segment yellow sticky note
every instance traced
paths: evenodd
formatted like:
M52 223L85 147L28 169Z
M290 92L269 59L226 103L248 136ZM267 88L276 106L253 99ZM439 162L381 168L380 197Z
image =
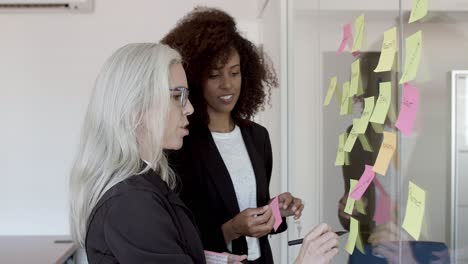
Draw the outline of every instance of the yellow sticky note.
M371 123L372 127L375 132L375 133L382 134L384 130L384 126L381 124L375 123Z
M358 248L358 249L361 253L365 255L364 247L362 242L361 235L358 233L356 241L356 248Z
M403 223L403 227L415 240L419 240L420 233L424 215L426 194L425 191L410 181L409 183L408 202L407 200L406 214Z
M356 210L360 213L364 215L366 215L366 213L363 201L361 200L359 200L355 202Z
M348 137L344 146L344 151L347 152L351 152L353 148L359 134L357 133L356 129L359 123L359 119L354 119L353 122L353 126Z
M396 27L394 27L384 32L384 37L381 50L381 54L379 60L379 62L374 72L379 72L390 71L392 68L397 48L397 31Z
M367 128L370 119L373 112L375 103L374 98L372 95L371 97L369 97L365 98L364 102L365 106L362 114L360 119L359 120L358 125L356 131L359 134L364 134Z
M352 217L350 219L350 233L349 233L347 242L345 246L345 250L351 255L353 254L357 239L359 232L359 224L358 220L357 220Z
M396 148L396 134L391 132L388 132L384 131L383 134L383 141L380 148L376 161L373 167L373 171L383 176L385 176L388 166L392 158Z
M352 52L355 52L361 50L362 46L363 37L364 31L365 20L364 19L364 14L363 14L356 18L354 25L355 25L355 37L353 43Z
M330 105L329 104L334 93L336 88L337 82L337 77L335 76L331 78L330 83L326 96L324 103L324 106Z
M350 84L349 82L345 82L343 85L343 90L341 104L340 115L347 115L351 113L352 111L352 105L351 100L352 100L349 95L350 93Z
M345 206L344 212L350 215L352 215L352 214L354 207L355 201L354 199L350 197L350 195L354 189L358 181L353 179L350 179L350 188L349 190L347 202Z
M358 58L356 61L352 63L351 68L351 74L350 93L350 97L358 94L358 89L360 73L360 61Z
M346 137L347 133L344 133L339 135L339 142L338 149L335 162L335 166L342 166L345 164L344 145L346 141Z
M349 153L345 152L344 151L345 162L344 162L346 166L352 165L351 164L349 157Z
M421 19L427 15L428 11L428 0L413 0L413 5L409 20L408 24L409 23L412 23L416 21Z
M406 45L405 43L406 48L405 65L404 72L401 79L399 83L402 84L410 81L415 79L419 66L421 56L422 48L422 33L420 29L419 31L415 33L406 39Z
M364 134L360 134L358 137L361 144L364 150L368 152L373 152L373 148L371 146L368 139L367 140L367 136Z
M379 84L379 96L378 98L371 117L370 122L381 124L384 124L390 105L391 101L391 82L383 82Z

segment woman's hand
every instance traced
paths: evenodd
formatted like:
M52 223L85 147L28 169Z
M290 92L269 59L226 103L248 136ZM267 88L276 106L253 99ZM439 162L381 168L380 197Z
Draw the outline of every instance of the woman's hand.
M226 243L227 242L231 241L241 236L257 237L255 238L261 237L270 233L273 228L274 222L275 220L271 209L269 205L258 208L249 208L244 210L238 214L233 218L224 224L223 224L222 228Z
M330 262L332 258L338 254L338 244L339 246L338 236L334 233L329 225L322 223L314 228L313 230L306 235L304 239L298 256L296 259L295 264L325 264Z
M296 220L300 218L301 217L304 206L301 199L292 196L289 192L286 192L279 195L278 196L280 212L282 217L294 216L294 220Z
M204 250L205 254L206 262L208 264L213 264L220 263L221 260L225 263L227 256L227 264L241 264L242 262L243 261L247 259L247 255L235 255L227 252L219 253Z

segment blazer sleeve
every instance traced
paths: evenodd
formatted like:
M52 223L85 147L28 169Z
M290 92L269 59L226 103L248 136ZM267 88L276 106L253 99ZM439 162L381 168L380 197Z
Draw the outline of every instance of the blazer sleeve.
M182 247L178 237L178 232L169 213L165 208L161 200L155 195L149 192L143 191L137 191L124 194L114 198L105 219L104 235L107 245L119 262L123 264L129 263L193 263L189 255L187 255Z
M269 201L271 199L269 189L271 179L273 163L273 157L271 143L267 129L265 129L265 141L264 148L265 168L268 184L267 193L267 197ZM281 224L276 231L272 230L269 234L274 234L281 233L287 230L287 225L286 218L282 216L282 222Z

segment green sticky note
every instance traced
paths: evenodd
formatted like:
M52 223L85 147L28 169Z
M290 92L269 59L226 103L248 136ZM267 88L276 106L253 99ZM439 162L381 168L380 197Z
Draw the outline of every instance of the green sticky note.
M421 30L412 35L406 39L406 47L405 66L404 71L399 83L402 84L410 81L415 79L419 66L421 56L422 48L422 34Z
M361 50L362 46L363 37L364 31L364 27L365 23L364 14L363 14L356 18L354 25L355 25L355 37L353 43L352 52L355 52Z
M356 133L360 134L364 134L367 128L370 119L373 112L375 103L374 98L372 95L371 97L369 97L365 98L364 102L365 106L362 114L357 125Z
M329 105L330 102L332 97L335 92L336 87L337 83L337 77L335 76L331 78L329 86L324 103L324 107L325 106Z
M359 121L359 119L354 119L353 122L353 126L348 137L344 146L344 151L347 152L351 152L353 148L359 134L357 133L356 129L358 125Z
M362 200L358 200L355 202L356 210L361 214L366 215L366 213L363 201Z
M379 62L374 72L379 72L390 71L392 68L395 56L397 49L397 31L396 27L394 27L384 32L384 39L382 44L381 53L379 60Z
M346 134L348 133L344 133L339 135L339 142L338 149L335 162L335 166L342 166L345 164L344 145L346 141Z
M383 124L373 123L371 123L372 127L375 132L375 133L382 134L384 130L384 128Z
M359 233L358 232L356 243L356 249L357 247L359 251L364 255L365 255L365 253L361 237Z
M359 224L358 220L357 220L352 217L350 219L350 233L349 233L347 242L345 246L345 250L351 255L353 254L357 239L359 232Z
M360 61L358 58L356 61L352 63L351 68L351 74L350 93L350 97L358 94L358 89L360 73Z
M391 82L383 82L379 84L380 91L379 92L379 96L375 105L374 110L370 119L370 122L381 124L384 124L385 119L389 109L391 101Z
M415 240L419 240L424 214L425 209L426 195L425 191L410 181L409 184L408 198L406 210L406 214L402 226Z
M349 95L350 93L350 87L349 82L345 82L343 85L343 89L342 98L341 104L340 115L347 115L351 113L352 111L352 102L351 104L352 97L351 99Z
M348 152L344 152L345 161L345 165L347 166L351 165L351 163L349 157L349 153Z
M350 188L349 190L347 202L345 206L344 212L350 215L352 215L352 214L354 207L355 201L354 199L350 197L350 195L354 189L358 181L353 179L350 179Z
M366 135L364 134L360 134L358 137L361 144L364 150L368 152L373 152L373 148L372 148Z
M409 23L412 23L423 18L427 15L428 11L428 0L413 0L413 5L409 20L408 24Z

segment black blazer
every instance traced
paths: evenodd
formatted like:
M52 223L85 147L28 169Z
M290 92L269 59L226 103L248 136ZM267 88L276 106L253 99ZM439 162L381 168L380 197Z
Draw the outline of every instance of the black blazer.
M89 263L127 263L131 264L138 263L205 263L205 259L201 240L190 212L178 197L154 171L150 170L145 174L133 176L117 184L107 191L94 208L90 216L85 245Z
M218 252L228 252L222 231L221 226L240 212L234 188L228 171L209 130L206 125L190 126L190 135L185 137L182 149L170 154L170 161L171 165L181 179L181 185L180 196L193 213L200 231L204 249ZM272 169L272 153L270 140L267 130L263 127L251 121L244 121L237 124L240 128L244 142L252 164L256 179L257 207L265 206L270 201L269 186ZM274 263L267 235L259 239L262 263ZM232 241L232 253L237 255L248 254L245 236ZM285 231L287 227L285 218L277 233Z

